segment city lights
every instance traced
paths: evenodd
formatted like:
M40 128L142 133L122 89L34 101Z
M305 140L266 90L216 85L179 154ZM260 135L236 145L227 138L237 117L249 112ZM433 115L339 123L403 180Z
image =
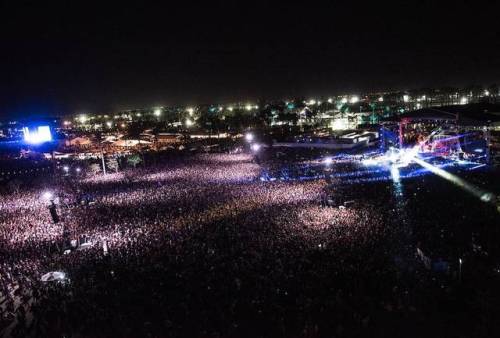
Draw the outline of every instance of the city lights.
M254 139L254 135L251 133L247 133L245 136L246 141L248 142L252 142Z
M331 165L333 163L333 159L330 157L326 157L324 160L325 165Z
M255 152L259 151L261 147L261 146L262 145L258 144L255 143L251 145L251 149Z
M290 118L294 113L297 118L297 123L305 126L326 125L333 130L357 129L361 124L379 122L393 114L409 112L416 110L442 105L441 96L434 96L402 94L398 92L381 92L379 93L363 93L358 95L348 94L335 97L331 96L322 101L317 97L302 101L303 105L298 107L289 99L282 101L287 104L281 108L280 104L273 107L271 101L264 104L270 107L269 113L259 116L266 124L278 126L296 123ZM237 106L233 105L218 105L173 107L168 109L159 106L142 110L130 110L108 115L100 115L78 114L69 119L61 121L61 125L70 129L72 124L88 131L107 129L108 132L117 127L124 131L132 121L138 121L142 117L154 115L158 117L157 123L164 117L165 121L171 121L170 126L195 126L198 118L203 118L205 113L218 113L218 118L227 120L229 124L234 123L235 115L228 119L229 115L223 116L224 110L231 111L235 109L246 111L255 118L255 112L260 106L246 101L247 103L236 102ZM492 95L488 89L484 88L480 91L461 96L459 91L446 96L447 102L454 104L466 104L478 101L480 97ZM38 130L27 130L23 130L25 135L30 134L24 139L29 143L40 143ZM324 102L334 105L322 110L318 109ZM408 104L397 106L397 98L398 98ZM357 104L357 107L347 107L346 104ZM178 112L184 112L179 119ZM359 102L367 103L359 106ZM227 127L232 129L233 125Z

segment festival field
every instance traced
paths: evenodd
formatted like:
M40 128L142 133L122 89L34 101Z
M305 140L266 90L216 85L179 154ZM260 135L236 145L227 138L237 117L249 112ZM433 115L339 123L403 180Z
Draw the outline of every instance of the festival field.
M0 195L0 284L3 333L18 337L72 336L77 337L308 337L383 336L389 327L392 336L419 337L430 334L443 337L499 334L500 277L499 216L497 210L433 174L397 181L346 180L340 175L361 166L332 163L330 179L262 180L271 165L264 160L258 165L250 154L200 154L172 160L149 167L77 179L52 179L37 186L23 186L17 193ZM500 185L498 171L492 170L461 175L469 180L498 194ZM54 194L61 222L53 224L44 195L48 191ZM41 282L41 276L51 271L64 272L64 279L54 283ZM284 168L291 163L277 163ZM66 247L73 240L74 247Z

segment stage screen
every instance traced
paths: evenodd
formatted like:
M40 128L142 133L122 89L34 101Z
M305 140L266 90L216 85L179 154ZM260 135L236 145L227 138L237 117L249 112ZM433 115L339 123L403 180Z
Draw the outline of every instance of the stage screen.
M27 143L34 144L38 144L52 141L52 137L51 130L49 126L38 126L33 128L25 127L23 129L24 137L24 141Z

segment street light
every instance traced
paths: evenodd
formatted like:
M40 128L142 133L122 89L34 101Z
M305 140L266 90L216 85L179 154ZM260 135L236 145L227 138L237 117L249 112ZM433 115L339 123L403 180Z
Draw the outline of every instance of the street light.
M69 167L68 166L64 166L63 169L66 173L69 171Z
M81 168L77 167L76 170L77 173L80 173L81 172Z
M333 159L330 157L326 157L324 160L325 165L329 166L330 165L333 163Z
M187 118L185 122L187 127L191 127L194 123L192 120L188 119Z
M461 282L462 278L462 264L463 262L461 258L459 258L459 282Z
M154 110L154 115L158 117L160 116L162 112L160 108L158 108Z
M252 142L254 139L254 135L251 133L247 133L245 136L246 141L248 142Z

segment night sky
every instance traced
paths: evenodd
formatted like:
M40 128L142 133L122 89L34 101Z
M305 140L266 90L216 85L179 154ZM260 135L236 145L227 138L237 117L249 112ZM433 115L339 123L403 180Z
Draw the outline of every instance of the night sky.
M175 3L165 2L162 7L147 5L138 1L132 7L125 2L103 5L104 1L94 4L76 5L71 1L48 4L41 0L32 5L19 5L19 1L0 1L0 117L89 112L108 112L113 110L161 105L193 104L301 96L315 96L389 89L409 89L414 87L500 83L500 27L498 6L459 1L437 6L434 1L403 2L389 5L373 2L369 5L354 1L341 5L336 1L323 2L301 1L299 6L289 2L279 5L256 1L208 1L203 5L185 1Z

